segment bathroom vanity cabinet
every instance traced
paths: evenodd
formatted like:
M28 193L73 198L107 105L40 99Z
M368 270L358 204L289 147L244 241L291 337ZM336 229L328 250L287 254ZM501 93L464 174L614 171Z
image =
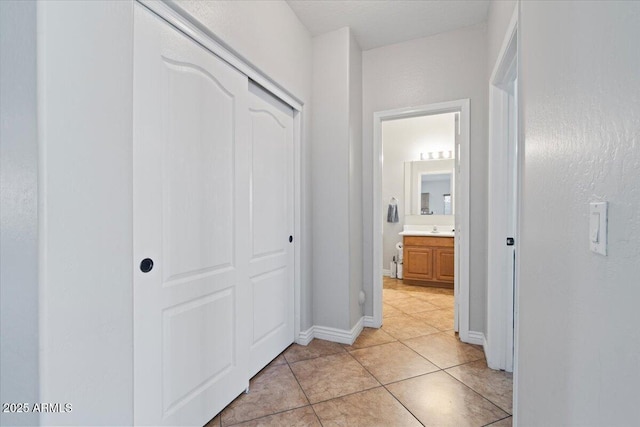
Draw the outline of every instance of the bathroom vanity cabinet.
M453 288L454 282L454 237L415 236L404 236L404 245L403 254L404 262L403 269L404 273L403 282L407 284Z

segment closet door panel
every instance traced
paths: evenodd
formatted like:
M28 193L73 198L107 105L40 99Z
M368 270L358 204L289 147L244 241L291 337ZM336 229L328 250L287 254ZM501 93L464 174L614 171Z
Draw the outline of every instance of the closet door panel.
M250 199L251 247L250 272L252 303L252 333L250 364L250 375L255 374L293 342L294 334L293 320L294 316L293 267L293 234L293 110L257 86L251 84L249 90L250 151L251 157Z
M242 74L140 5L135 4L134 38L134 268L134 419L136 425L203 425L244 390L248 383L248 360L250 341L250 284L248 274L249 244L249 183L247 78Z

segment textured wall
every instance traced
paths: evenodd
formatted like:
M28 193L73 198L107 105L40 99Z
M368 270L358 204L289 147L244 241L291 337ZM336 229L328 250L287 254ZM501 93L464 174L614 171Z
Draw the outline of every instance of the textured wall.
M518 425L630 426L638 423L640 412L637 388L640 381L640 335L637 304L640 299L640 115L640 2L528 2L521 2L521 73L524 144L524 168L519 309L519 332L516 411ZM609 234L608 257L595 254L589 251L589 202L609 201Z
M312 154L313 163L312 174L313 212L314 229L312 238L314 259L313 274L314 290L313 294L314 324L346 330L350 328L349 288L350 274L350 243L349 214L350 198L349 175L349 152L350 148L349 133L349 28L338 30L313 38L313 58L314 70L313 77Z
M38 316L38 235L37 194L38 169L36 78L36 3L29 1L0 1L0 241L0 334L2 341L0 348L0 402L37 402L39 394L39 360L38 353L39 339ZM32 413L24 414L0 412L0 425L34 425L38 423L38 415Z
M350 329L363 317L363 308L359 303L359 295L362 290L363 263L362 224L362 84L362 52L351 30L349 36L349 67L348 71L349 87L349 213L350 253L350 291L349 295L350 301Z
M516 0L493 0L490 5L487 18L487 60L488 72L487 77L490 78L505 36L506 29L509 24L516 7Z
M372 207L372 170L373 112L468 98L471 100L470 169L470 228L470 331L484 331L486 298L486 245L487 139L486 135L487 99L486 51L486 26L481 24L459 30L370 50L363 53L363 176L364 275L365 292L368 296L365 306L365 315L373 315L372 302L372 209L386 209L386 206Z
M133 2L39 2L38 7L38 80L40 172L41 258L40 272L41 378L41 399L45 402L67 402L73 405L73 412L41 414L43 425L120 425L131 424L133 417L132 226L132 114Z

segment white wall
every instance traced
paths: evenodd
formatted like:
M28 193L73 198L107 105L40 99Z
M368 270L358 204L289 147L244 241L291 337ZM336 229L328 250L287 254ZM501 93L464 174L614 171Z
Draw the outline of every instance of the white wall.
M511 19L516 6L516 0L493 0L490 4L487 19L487 78L490 78L505 36L506 31Z
M363 315L357 300L361 289L362 259L361 218L361 173L360 160L361 98L359 49L347 27L315 37L313 41L313 74L312 153L313 233L313 316L315 325L348 331Z
M313 85L312 142L311 153L313 161L312 173L313 213L313 236L313 316L315 325L346 329L349 322L348 282L350 277L349 262L349 172L349 87L348 75L349 55L349 31L347 27L313 38Z
M363 264L363 257L362 202L363 198L362 193L362 52L351 30L349 36L349 68L348 72L349 86L349 190L350 194L349 202L350 258L350 323L348 327L352 328L363 316L363 307L359 303L359 295L362 290Z
M74 407L72 413L42 414L42 424L122 425L131 424L133 411L132 260L132 28L132 2L40 2L38 6L38 81L40 170L40 251L41 402L70 402Z
M516 411L518 425L630 426L639 424L640 408L637 389L640 382L640 330L638 326L638 302L640 298L640 120L640 55L637 42L640 38L640 2L522 2L520 19L522 112L524 144L524 168L519 309L519 332ZM596 255L589 250L589 202L609 201L609 233L608 256Z
M301 329L312 327L312 250L311 237L313 233L312 223L311 176L312 161L310 152L311 130L311 113L312 40L309 33L285 1L264 1L256 0L234 1L219 0L213 1L179 0L172 3L204 24L222 44L228 47L238 55L264 72L273 82L293 95L303 103L302 129L303 135L301 158L302 180L300 184L302 189L301 212L302 222L301 227L302 236L295 236L301 247L302 261L301 282Z
M37 191L38 169L36 79L36 4L30 1L0 1L0 207L0 329L1 342L0 351L0 402L35 402L39 400L39 362L38 351L39 339L38 316L38 238ZM39 421L38 415L32 413L24 414L0 412L0 425L36 425Z
M474 26L363 52L363 177L364 246L367 250L364 259L364 277L365 291L368 295L364 314L371 315L373 311L371 302L372 288L372 209L383 209L385 216L388 200L383 198L383 206L372 207L372 170L373 112L468 98L471 102L471 123L470 146L471 163L470 208L471 215L470 246L470 327L472 331L484 331L486 296L486 212L487 170L486 115L487 101L486 44L486 28L484 24Z
M406 217L411 212L405 212L406 198L404 185L405 181L404 170L406 161L419 161L421 153L444 151L453 150L455 138L455 113L442 114L387 121L382 122L382 150L383 156L382 181L382 200L385 205L384 210L393 196L398 200L399 223L386 223L387 211L383 211L383 269L388 269L393 256L398 253L394 246L403 239L397 234L403 230Z

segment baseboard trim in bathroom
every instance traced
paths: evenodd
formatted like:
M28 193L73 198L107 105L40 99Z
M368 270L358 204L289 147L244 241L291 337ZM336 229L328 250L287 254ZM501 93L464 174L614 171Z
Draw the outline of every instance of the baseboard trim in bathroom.
M382 269L382 275L386 277L390 277L391 275L391 270L387 269Z

